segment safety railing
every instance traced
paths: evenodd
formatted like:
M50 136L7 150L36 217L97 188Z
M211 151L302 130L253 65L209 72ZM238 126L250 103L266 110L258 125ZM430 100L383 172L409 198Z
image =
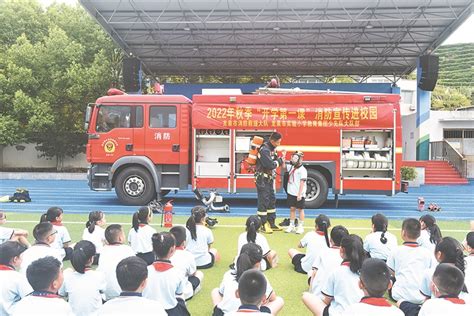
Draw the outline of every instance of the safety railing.
M463 178L467 177L467 162L463 155L458 152L446 139L442 141L430 142L430 160L441 160L448 161L458 172Z

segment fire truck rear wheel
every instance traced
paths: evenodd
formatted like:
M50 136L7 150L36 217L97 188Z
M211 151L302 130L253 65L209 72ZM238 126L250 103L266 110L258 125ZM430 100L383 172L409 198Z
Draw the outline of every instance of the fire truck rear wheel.
M116 194L121 202L127 205L146 205L156 197L155 185L152 176L145 169L138 167L129 167L120 172L116 178L115 187Z
M307 178L307 191L305 201L305 208L315 209L321 207L327 199L328 191L328 183L326 179L323 174L316 170L308 169L307 172L308 173Z

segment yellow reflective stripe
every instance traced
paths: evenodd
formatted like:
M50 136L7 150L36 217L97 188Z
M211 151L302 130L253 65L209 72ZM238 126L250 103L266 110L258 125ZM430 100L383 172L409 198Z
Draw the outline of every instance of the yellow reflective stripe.
M267 215L267 211L257 211L257 215L263 215L261 216Z
M299 150L305 152L318 152L335 153L339 153L340 151L340 147L338 146L288 146L283 145L278 147L278 151L285 150L289 152L291 151L295 151Z
M267 213L275 213L276 211L276 209L269 209L268 208Z

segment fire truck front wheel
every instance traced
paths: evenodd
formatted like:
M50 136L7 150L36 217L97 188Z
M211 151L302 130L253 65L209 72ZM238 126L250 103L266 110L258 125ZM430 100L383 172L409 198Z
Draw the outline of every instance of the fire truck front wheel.
M323 174L316 170L308 169L307 174L308 172L307 179L307 189L305 201L305 208L315 209L321 207L327 199L328 191L328 183L326 179Z
M115 183L115 190L118 197L121 202L127 205L146 205L155 198L156 194L154 182L152 176L145 169L138 167L129 167L120 172L117 177Z

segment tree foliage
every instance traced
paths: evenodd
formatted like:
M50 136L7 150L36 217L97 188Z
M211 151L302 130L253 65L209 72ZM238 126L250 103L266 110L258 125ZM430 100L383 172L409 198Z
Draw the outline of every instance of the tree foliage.
M8 0L0 2L0 75L0 144L9 145L25 142L37 143L44 156L57 158L59 169L65 157L84 151L86 139L83 127L83 116L87 102L103 95L108 88L118 84L122 56L107 35L87 14L82 8L55 4L44 10L36 0Z

